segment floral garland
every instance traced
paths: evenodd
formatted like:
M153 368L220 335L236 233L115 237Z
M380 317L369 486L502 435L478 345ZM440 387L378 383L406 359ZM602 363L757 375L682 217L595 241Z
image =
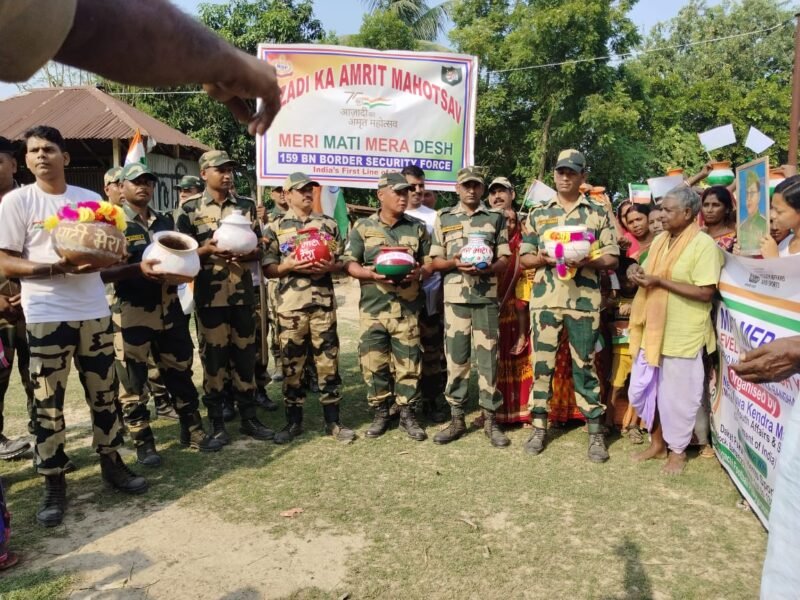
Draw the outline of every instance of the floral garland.
M64 205L57 213L46 218L44 222L44 228L51 232L61 221L90 223L97 222L111 224L121 231L125 231L127 224L124 212L121 208L106 201L81 201L74 205Z

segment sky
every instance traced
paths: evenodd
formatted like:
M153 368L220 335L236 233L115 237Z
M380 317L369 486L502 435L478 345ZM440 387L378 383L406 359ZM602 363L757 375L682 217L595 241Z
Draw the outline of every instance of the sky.
M355 33L358 29L365 11L365 2L361 0L314 0L314 12L326 31L334 31L338 34L344 34ZM631 13L631 18L634 22L643 32L647 32L656 23L670 19L677 14L681 7L688 3L688 0L640 0ZM198 6L203 0L171 0L189 14L196 15ZM0 100L18 93L17 87L12 84L0 83ZM448 45L447 39L441 39L440 43ZM717 4L719 0L711 0L708 4ZM220 0L210 0L214 3L220 3Z

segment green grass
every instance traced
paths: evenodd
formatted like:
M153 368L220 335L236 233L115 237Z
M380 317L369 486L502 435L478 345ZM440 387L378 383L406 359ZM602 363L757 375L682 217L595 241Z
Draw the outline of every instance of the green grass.
M290 597L297 599L336 598L348 591L352 598L590 598L605 599L662 598L756 598L766 535L754 516L735 507L740 497L715 460L692 459L683 477L666 478L659 473L661 464L636 465L627 458L634 449L627 440L610 440L611 461L601 466L586 460L586 435L579 428L553 431L547 451L534 459L521 452L528 430L510 430L511 448L494 450L479 430L446 447L412 442L395 428L378 440L365 439L363 432L370 420L355 354L357 331L353 324L341 322L344 421L360 430L358 441L346 447L322 435L321 409L312 395L306 409L306 435L287 447L253 441L206 457L184 450L176 443L178 428L174 422L156 421L154 427L166 466L147 473L152 488L147 495L131 499L102 491L97 461L90 448L75 445L89 433L85 427L71 430L67 451L81 469L70 476L70 514L79 515L131 503L144 514L169 503L214 513L230 523L258 523L276 538L288 533L308 537L323 530L333 534L365 536L368 545L350 557L346 576L334 592L321 590L311 584ZM44 536L67 534L62 528L47 532L34 523L42 483L26 461L0 464L0 475L11 484L9 498L14 518L13 548L30 558L42 549ZM24 566L0 577L0 598L61 598L82 574L26 570ZM24 406L16 383L6 398L8 436L24 431ZM70 405L84 405L75 380L68 389ZM270 426L281 427L284 418L280 412L260 415ZM305 508L302 517L282 519L279 512L294 507ZM270 395L280 399L279 387L272 385ZM85 494L95 494L81 503L73 499Z

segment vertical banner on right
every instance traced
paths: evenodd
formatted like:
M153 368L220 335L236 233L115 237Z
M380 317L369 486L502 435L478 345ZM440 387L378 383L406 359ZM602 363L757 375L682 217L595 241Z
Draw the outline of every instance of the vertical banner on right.
M765 527L767 528L777 463L786 434L785 428L800 392L800 374L781 382L766 384L752 384L741 379L730 367L739 361L740 354L777 339L800 334L800 257L768 260L753 259L727 254L719 288L723 300L718 304L716 317L718 348L720 356L719 371L712 385L712 415L714 444L720 461Z

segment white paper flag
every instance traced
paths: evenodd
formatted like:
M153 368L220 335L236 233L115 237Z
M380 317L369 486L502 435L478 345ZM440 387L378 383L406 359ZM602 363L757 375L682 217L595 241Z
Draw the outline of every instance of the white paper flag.
M751 126L747 138L745 142L745 146L757 154L761 154L775 143L775 141L756 128Z
M535 180L528 189L525 198L525 204L527 207L531 207L539 203L548 201L557 195L557 192L539 180Z
M698 134L700 141L707 153L717 149L736 143L736 138L732 123Z
M667 192L680 185L684 184L684 177L681 175L670 176L653 178L647 180L648 185L654 199L662 198Z

